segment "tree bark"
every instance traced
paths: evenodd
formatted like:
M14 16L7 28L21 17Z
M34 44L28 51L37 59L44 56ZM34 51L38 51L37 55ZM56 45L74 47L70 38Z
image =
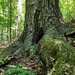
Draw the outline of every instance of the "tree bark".
M25 20L24 29L21 35L18 40L13 43L12 49L14 49L14 51L17 50L14 54L18 55L19 54L22 52L25 53L25 51L27 51L32 47L30 46L38 44L39 41L43 36L55 39L58 37L60 37L66 30L65 23L63 22L59 6L59 0L26 0L26 11Z
M58 36L63 35L63 34L66 30L66 28L64 22L62 20L61 14L59 6L59 0L34 0L36 1L32 0L26 0L26 12L25 19L26 19L25 23L25 27L23 32L20 38L18 39L19 41L24 43L24 47L25 47L24 49L31 47L31 45L37 44L41 38L45 35L47 35L52 38L56 38Z

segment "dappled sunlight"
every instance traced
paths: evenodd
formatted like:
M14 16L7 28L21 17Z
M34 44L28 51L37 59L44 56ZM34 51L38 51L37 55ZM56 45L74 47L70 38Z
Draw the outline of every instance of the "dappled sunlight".
M6 0L8 1L4 0L1 0L3 1L0 1L0 43L4 45L5 44L7 44L13 40L11 39L13 39L20 36L24 28L24 24L25 14L25 0L16 0L12 1L14 0L10 1Z

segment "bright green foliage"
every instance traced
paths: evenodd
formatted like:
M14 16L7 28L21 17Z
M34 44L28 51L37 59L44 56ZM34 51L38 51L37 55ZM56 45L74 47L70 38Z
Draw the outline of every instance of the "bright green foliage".
M4 61L2 60L0 60L0 63L3 64L4 64Z
M14 74L21 75L36 75L36 74L30 71L19 68L20 67L14 67L16 68L11 68L4 72L4 75L16 75Z
M68 21L75 17L75 0L59 0L59 3L60 7L63 17L65 20L66 21Z

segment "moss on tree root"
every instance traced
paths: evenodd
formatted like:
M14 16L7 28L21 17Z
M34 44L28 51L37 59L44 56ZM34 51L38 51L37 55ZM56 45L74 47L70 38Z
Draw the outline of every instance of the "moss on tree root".
M47 38L42 38L44 39L41 39L37 46L38 50L38 55L39 53L40 58L44 64L45 68L46 71L47 69L48 75L75 75L75 48L74 48L68 44L65 43L59 40Z

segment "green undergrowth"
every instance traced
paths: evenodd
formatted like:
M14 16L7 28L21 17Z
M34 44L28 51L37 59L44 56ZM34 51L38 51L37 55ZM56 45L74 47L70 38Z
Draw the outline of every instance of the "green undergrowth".
M16 68L10 68L4 72L4 75L36 75L36 74L30 71L22 69L18 67L14 67Z
M4 53L0 54L0 63L4 64L4 59L9 55L5 53L3 54Z

